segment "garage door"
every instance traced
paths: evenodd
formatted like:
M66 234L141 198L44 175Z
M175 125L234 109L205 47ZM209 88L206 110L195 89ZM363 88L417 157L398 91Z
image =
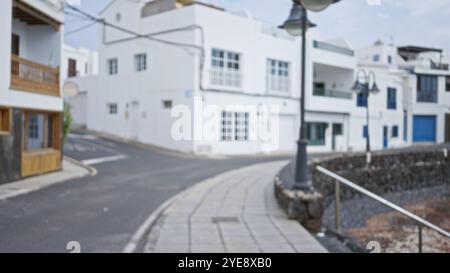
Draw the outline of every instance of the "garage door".
M279 133L279 150L282 151L295 151L296 147L296 143L298 136L298 130L296 127L295 116L281 115L280 118L279 122L280 126Z
M436 116L420 116L416 115L415 117L414 115L413 126L413 141L416 142L436 142Z

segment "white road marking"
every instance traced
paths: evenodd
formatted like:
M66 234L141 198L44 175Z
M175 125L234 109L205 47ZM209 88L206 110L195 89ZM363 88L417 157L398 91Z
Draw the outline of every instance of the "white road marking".
M80 161L84 164L89 165L94 165L102 163L115 161L122 160L128 158L126 155L118 155L116 156L105 157L99 158L91 159Z
M69 138L76 139L77 139L94 140L98 138L95 136L89 135L85 135L75 134L69 133L68 136Z

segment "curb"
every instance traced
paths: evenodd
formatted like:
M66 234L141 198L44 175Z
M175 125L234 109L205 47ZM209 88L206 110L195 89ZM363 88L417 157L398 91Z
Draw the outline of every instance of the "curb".
M151 231L151 230L157 221L167 208L192 189L192 187L179 193L168 200L158 207L145 221L134 234L131 239L122 251L122 253L135 253L140 243L147 232Z
M19 189L11 190L11 192L4 193L0 193L0 201L1 201L24 195L44 189L53 185L63 183L67 181L73 179L71 178L67 178L62 180L51 183L36 186ZM64 156L63 160L65 160L73 164L85 169L89 172L91 176L95 176L97 174L97 170L96 169L89 166L87 166L76 160L68 157ZM24 180L23 178L22 180L15 181L8 183L2 186L10 185L14 185L14 183L19 183L20 182ZM50 172L49 174L54 173L56 172ZM88 176L86 175L88 174L84 175L82 176ZM25 178L25 179L29 179L30 178ZM46 174L42 174L42 175L46 175ZM17 188L17 184L16 185Z
M92 176L96 176L98 173L97 169L89 165L83 164L82 162L75 159L71 158L67 156L64 156L64 160L66 160L72 163L89 171L91 177Z

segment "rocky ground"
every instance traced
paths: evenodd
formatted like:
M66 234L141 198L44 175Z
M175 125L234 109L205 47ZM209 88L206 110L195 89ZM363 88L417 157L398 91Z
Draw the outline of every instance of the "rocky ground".
M327 236L318 239L330 252L342 252L363 251L366 247L368 242L375 241L380 244L382 252L417 252L417 228L412 221L378 202L368 198L356 198L342 203L342 227L345 232L345 234L356 240L351 239L349 244L346 245L342 243L342 238L339 239L331 233L326 233ZM404 208L447 230L450 230L450 186L446 185L437 187L387 194L382 197ZM450 252L450 239L445 239L434 231L425 228L423 232L424 252ZM334 229L334 204L332 204L325 210L324 221L324 225ZM351 247L356 245L361 248Z

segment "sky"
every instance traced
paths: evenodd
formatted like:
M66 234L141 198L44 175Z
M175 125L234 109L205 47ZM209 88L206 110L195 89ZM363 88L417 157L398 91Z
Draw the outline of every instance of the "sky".
M450 54L450 0L343 0L331 6L325 11L314 13L310 12L310 20L318 25L317 30L323 39L343 38L355 48L369 45L379 39L389 43L393 42L397 45L413 45L442 48ZM288 16L292 4L292 0L201 0L222 7L228 10L237 11L247 10L255 18L278 25L282 24ZM97 48L97 37L96 25L81 31L66 35L66 42L70 45L77 47ZM79 0L81 4L79 8L95 15L112 0ZM68 15L66 19L66 34L90 23ZM118 0L122 1L134 1L132 0Z

